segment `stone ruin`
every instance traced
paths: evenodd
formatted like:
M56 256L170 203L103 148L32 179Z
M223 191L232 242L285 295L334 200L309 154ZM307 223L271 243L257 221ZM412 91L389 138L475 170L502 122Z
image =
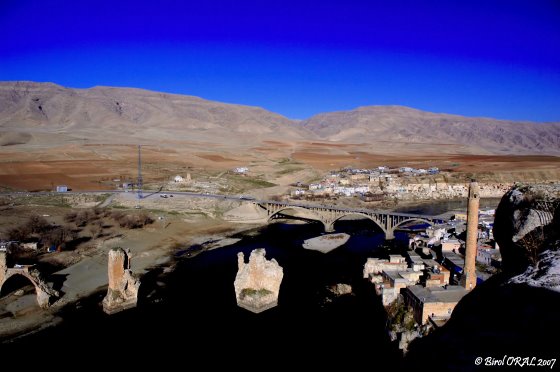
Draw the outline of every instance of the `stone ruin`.
M44 309L48 308L54 300L60 297L59 292L50 287L37 269L32 266L25 266L9 268L7 262L7 251L0 251L0 290L8 279L15 275L20 275L26 277L34 285L36 292L39 306Z
M138 293L140 285L140 280L134 275L130 269L130 259L127 253L121 248L112 248L108 254L108 272L109 282L107 294L103 300L103 311L108 314L113 314L129 308L136 307L137 303Z
M283 278L283 269L275 259L269 260L265 259L266 249L256 249L251 252L248 264L244 260L244 253L238 252L238 271L234 283L236 297L238 306L253 312L258 313L277 306L280 286Z

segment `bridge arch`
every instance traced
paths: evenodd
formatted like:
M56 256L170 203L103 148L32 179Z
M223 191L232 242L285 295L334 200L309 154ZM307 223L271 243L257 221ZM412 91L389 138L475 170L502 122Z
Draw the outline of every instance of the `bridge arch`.
M3 297L14 291L13 290L6 293L2 292L6 290L6 284L10 284L16 281L20 281L24 278L28 285L29 284L33 285L35 292L38 296L39 291L40 291L35 282L25 271L11 272L8 270L4 279L0 285L0 295ZM37 298L37 299L39 303L39 298Z
M349 212L339 216L333 220L328 224L328 228L327 229L327 224L325 224L326 228L326 231L333 231L334 229L334 223L342 219L342 218L355 215L356 216L361 216L372 221L373 223L381 229L381 231L387 235L387 231L383 225L382 223L372 216L365 213L355 212Z
M398 223L393 226L393 230L396 229L401 226L410 222L417 221L426 223L432 226L434 226L434 222L431 221L427 219L419 217L411 217L411 218L404 220Z
M45 308L50 307L51 299L58 297L59 293L48 286L41 277L37 270L28 270L28 268L7 268L0 277L0 294L5 284L12 278L21 276L25 278L34 286L36 294L37 301L40 307Z
M300 218L309 220L313 220L324 223L323 219L320 215L309 209L297 206L286 206L276 211L269 216L268 217L267 221L270 222L283 212L289 210L301 211L304 216L292 216L295 218Z

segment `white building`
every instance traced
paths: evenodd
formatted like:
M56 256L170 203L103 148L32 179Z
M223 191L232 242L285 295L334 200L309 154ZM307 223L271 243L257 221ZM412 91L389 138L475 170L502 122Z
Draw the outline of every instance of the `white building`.
M233 172L237 174L244 174L248 172L249 171L248 167L237 167L233 169Z

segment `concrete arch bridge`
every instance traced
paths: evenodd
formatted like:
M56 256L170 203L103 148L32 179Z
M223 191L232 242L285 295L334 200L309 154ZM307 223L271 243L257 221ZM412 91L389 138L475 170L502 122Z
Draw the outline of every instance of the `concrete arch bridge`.
M427 223L431 225L446 222L443 218L432 216L402 213L361 209L341 208L325 206L296 204L276 202L265 202L259 201L253 203L266 211L269 222L275 219L284 218L288 217L321 222L324 226L326 232L334 231L334 223L341 218L348 216L360 216L372 220L384 233L387 240L394 239L394 233L399 227L411 222L418 222ZM295 212L295 215L288 214L289 211Z

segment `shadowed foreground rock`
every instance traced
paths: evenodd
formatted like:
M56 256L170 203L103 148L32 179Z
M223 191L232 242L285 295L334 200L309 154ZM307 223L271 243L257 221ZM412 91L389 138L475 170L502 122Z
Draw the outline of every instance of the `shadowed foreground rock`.
M481 367L475 365L475 357L494 357L500 359L506 356L558 358L557 341L552 341L560 332L560 321L558 315L560 304L560 185L539 185L537 186L515 187L504 195L496 212L494 234L503 258L503 272L478 286L460 301L447 324L427 337L413 341L405 362L406 366L415 368L432 366L435 360L439 370L467 371L484 368L485 358Z
M238 307L239 306L255 313L259 313L266 310L277 306L280 286L283 276L283 269L275 259L270 260L266 260L265 256L266 252L265 249L256 249L251 252L248 265L244 260L244 253L238 252L238 272L234 284Z
M122 248L114 248L109 251L108 258L108 267L109 285L107 294L103 301L103 308L106 313L111 314L136 306L137 304L138 291L140 286L140 280L133 275L130 269L130 262L127 254Z

